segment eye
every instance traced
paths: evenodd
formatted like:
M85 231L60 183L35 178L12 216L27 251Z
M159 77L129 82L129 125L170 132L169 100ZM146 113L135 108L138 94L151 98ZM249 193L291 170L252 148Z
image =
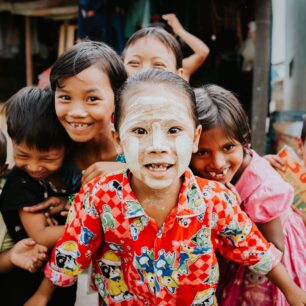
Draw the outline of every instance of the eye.
M171 127L169 130L169 134L176 134L180 132L182 130L179 128L175 127Z
M128 62L127 65L133 67L138 67L140 64L138 61L132 60Z
M132 131L136 134L142 135L145 134L147 134L147 131L143 128L137 128Z
M93 96L87 98L87 102L94 102L98 100L100 100L100 98Z
M203 156L204 157L209 155L209 152L208 151L199 149L196 153L192 154L196 156Z
M59 100L65 101L69 101L71 99L70 96L66 95L60 95L56 98Z
M20 154L16 154L16 157L20 159L27 159L28 157L28 156Z
M235 145L233 144L229 144L225 146L224 147L224 151L227 151L225 152L233 150L235 147Z
M154 63L153 66L153 67L161 69L165 69L166 67L166 65L165 64L161 62L156 62L158 63Z

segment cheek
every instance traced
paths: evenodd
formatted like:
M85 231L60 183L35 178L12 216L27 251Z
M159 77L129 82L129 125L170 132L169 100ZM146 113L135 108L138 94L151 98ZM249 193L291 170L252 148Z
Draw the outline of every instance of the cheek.
M179 164L179 174L183 174L184 170L185 171L189 164L191 159L193 143L193 138L188 135L184 135L179 137L178 137L175 142L175 147L177 152Z
M136 164L139 164L139 155L140 145L138 139L133 137L126 137L122 143L122 147L126 160L127 164L130 169L134 167L135 167Z

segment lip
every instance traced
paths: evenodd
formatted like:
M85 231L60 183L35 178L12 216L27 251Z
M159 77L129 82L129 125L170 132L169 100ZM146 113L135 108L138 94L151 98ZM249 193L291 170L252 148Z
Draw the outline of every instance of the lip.
M33 173L29 172L28 173L33 179L38 180L44 179L46 176L46 172Z
M215 171L217 170L212 171L208 171L208 170L205 171L208 177L212 180L219 181L221 182L225 180L229 172L230 168L231 167L227 167L220 171L221 170Z
M66 122L69 126L71 128L78 131L85 131L89 129L93 124L93 123L80 122L70 121L66 121Z

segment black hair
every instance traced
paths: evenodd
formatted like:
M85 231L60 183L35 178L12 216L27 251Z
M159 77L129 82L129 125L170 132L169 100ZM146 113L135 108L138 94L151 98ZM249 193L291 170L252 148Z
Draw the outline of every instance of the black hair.
M0 171L4 165L5 165L7 157L7 142L5 134L0 130Z
M123 113L122 115L123 104L129 91L136 88L139 89L139 85L150 84L157 84L162 87L165 86L168 88L170 87L176 90L180 94L182 94L186 96L189 102L191 117L197 127L198 123L197 114L195 99L195 95L194 92L189 83L175 73L157 69L150 69L143 71L139 72L132 76L128 78L119 90L116 96L115 103L115 107L114 126L117 132L119 131L120 123Z
M162 28L160 27L147 27L139 30L134 33L125 44L125 47L122 53L122 58L124 58L126 50L132 45L136 43L139 39L150 36L157 38L164 46L170 50L171 50L175 57L176 61L176 69L182 68L183 55L182 52L180 45L173 35L172 35Z
M304 143L306 140L306 113L303 117L303 123L301 135L301 141Z
M233 93L217 85L205 85L195 90L196 101L199 121L202 126L202 132L218 127L221 127L229 138L237 141L243 145L247 145L251 143L251 131L248 122L248 118L240 103Z
M63 127L60 123L55 112L54 98L54 94L52 90L48 88L41 88L28 86L21 89L8 100L4 106L4 110L7 118L7 126L8 134L15 143L19 144L25 142L28 147L35 148L40 151L47 151L51 148L60 148L62 147L69 148L71 141L68 135Z
M74 76L93 65L97 66L102 71L108 76L112 88L115 94L127 77L127 75L122 60L113 49L104 43L95 41L85 40L78 43L64 53L55 61L50 74L50 79L51 87L54 91L62 86L61 83L66 78Z

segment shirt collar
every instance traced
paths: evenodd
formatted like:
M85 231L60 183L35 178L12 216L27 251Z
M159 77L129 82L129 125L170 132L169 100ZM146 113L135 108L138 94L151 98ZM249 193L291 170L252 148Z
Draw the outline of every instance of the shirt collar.
M205 213L207 205L205 203L201 192L195 177L189 168L184 172L184 178L182 186L180 191L176 214L177 218L187 218ZM138 217L145 215L145 211L137 199L131 188L130 183L130 179L131 175L130 171L126 169L123 174L122 199L122 206L124 218L127 219Z

